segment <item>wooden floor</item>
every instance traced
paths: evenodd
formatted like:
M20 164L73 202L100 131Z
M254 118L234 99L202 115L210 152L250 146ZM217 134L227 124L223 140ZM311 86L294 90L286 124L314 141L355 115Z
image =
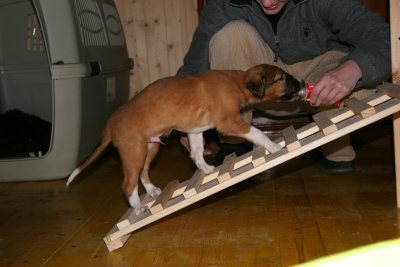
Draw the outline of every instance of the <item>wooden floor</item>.
M102 239L128 207L120 190L122 176L117 153L109 153L67 189L64 180L60 181L0 184L0 266L202 266L288 266L363 245L400 236L399 213L395 205L395 185L390 131L370 127L353 134L357 151L356 170L352 175L332 176L319 173L318 166L319 153L314 151L285 163L269 171L245 181L147 227L135 233L121 249L109 253ZM186 153L178 144L177 139L173 137L167 140L154 166L152 174L157 185L163 186L176 177L183 181L192 175L194 168Z

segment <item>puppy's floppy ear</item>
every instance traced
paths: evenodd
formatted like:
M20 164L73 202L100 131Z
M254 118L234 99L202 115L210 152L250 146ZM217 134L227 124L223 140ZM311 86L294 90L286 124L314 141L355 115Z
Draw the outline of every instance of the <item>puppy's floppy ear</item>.
M246 86L255 97L259 98L263 98L265 94L265 90L268 85L268 77L266 69L261 65L259 65L249 69L246 74L245 83Z

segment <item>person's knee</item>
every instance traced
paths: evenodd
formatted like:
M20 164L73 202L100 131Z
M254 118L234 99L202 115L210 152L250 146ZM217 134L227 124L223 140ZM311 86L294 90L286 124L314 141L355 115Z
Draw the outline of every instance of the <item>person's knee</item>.
M255 28L245 21L241 20L235 20L226 24L221 30L216 33L217 36L218 34L225 35L232 35L236 36L237 33L241 33L246 35L249 32L253 32L258 34Z
M209 59L211 68L218 69L225 69L229 68L245 70L252 66L266 62L268 62L267 52L264 52L270 50L254 27L244 21L236 20L227 24L219 31L212 38L209 45Z
M259 35L255 28L246 22L241 20L236 20L228 23L216 33L214 35L211 40L210 45L211 47L221 42L223 44L226 42L234 40L241 40L248 39L255 36L259 36Z

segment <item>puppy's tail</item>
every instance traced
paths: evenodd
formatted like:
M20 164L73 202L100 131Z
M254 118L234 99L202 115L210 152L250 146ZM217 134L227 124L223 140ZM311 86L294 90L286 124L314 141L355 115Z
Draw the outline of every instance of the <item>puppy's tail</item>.
M99 157L99 156L111 142L111 133L110 128L106 126L103 132L103 135L100 143L95 150L78 168L74 170L68 178L66 185L67 187L73 181L75 177L79 174L88 166Z

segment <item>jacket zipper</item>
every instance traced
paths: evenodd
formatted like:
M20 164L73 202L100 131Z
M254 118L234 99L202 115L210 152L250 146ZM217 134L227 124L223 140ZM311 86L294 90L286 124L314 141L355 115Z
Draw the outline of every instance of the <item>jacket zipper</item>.
M280 43L277 33L274 37L275 41L276 49L275 51L274 62L278 62L279 58L280 48Z
M289 9L287 6L286 9L284 13L279 20L277 26L277 33L275 34L274 35L275 44L276 48L273 62L278 62L280 55L280 41L278 36L278 32L279 24L282 20L283 17L285 16ZM263 20L267 21L270 26L271 31L274 32L271 25L268 20L268 19L265 18L265 16L262 16ZM297 4L305 0L300 0L295 3L296 4ZM258 15L257 13L256 15L260 17L259 13ZM287 4L289 4L288 2ZM291 6L290 8L292 8Z

